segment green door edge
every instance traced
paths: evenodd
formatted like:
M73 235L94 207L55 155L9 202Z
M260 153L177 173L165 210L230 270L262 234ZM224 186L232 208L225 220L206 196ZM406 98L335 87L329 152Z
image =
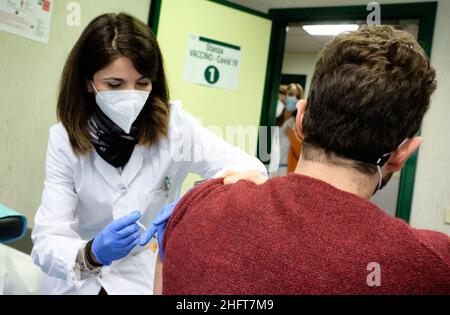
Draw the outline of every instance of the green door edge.
M148 20L148 24L149 26L152 30L156 37L158 30L160 16L162 5L162 0L151 0Z

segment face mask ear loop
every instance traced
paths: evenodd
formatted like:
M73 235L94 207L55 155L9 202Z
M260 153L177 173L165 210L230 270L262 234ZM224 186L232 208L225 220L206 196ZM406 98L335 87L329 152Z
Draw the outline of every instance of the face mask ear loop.
M376 164L379 177L379 182L377 187L377 191L381 189L382 185L382 178L383 180L381 168L380 163L381 165L382 159L383 159L388 156L392 154L392 152L391 152L383 155L383 156L379 158Z
M379 182L377 187L377 191L381 189L382 183L382 174L381 167L380 165L383 158L392 154L392 152L384 154L382 157L381 156L378 160L376 164L379 178ZM401 144L397 147L399 148L409 140L408 138L404 140L403 140Z
M95 94L96 98L97 96L102 100L104 101L104 98L102 94L97 90L93 81L91 81L92 86L95 92L96 92L96 96Z
M93 81L90 81L94 90L96 93L96 94L100 95L98 91L95 86L95 85Z

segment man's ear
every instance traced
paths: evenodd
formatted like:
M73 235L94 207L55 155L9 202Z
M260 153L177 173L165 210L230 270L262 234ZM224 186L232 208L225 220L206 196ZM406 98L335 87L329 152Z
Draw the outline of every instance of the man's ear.
M409 139L400 146L391 156L387 163L387 170L390 172L396 172L400 170L404 165L410 156L418 149L420 145L423 141L423 137L415 137L410 139Z
M304 139L302 130L303 128L303 118L306 108L306 104L307 106L306 100L302 99L303 100L298 101L296 106L297 108L298 114L297 112L296 120L297 132L299 136L302 140Z

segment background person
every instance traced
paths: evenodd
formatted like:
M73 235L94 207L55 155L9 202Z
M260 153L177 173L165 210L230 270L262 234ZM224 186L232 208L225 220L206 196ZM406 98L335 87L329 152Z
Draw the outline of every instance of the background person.
M279 147L276 141L271 141L275 144L272 149L273 155L279 155L279 160L278 169L274 175L279 176L286 175L288 172L288 159L291 148L291 143L290 134L295 128L296 103L303 98L304 94L303 89L300 84L293 83L288 85L287 90L286 88L287 95L284 108L281 114L277 117L276 126L279 127ZM298 149L298 142L294 143L295 149Z

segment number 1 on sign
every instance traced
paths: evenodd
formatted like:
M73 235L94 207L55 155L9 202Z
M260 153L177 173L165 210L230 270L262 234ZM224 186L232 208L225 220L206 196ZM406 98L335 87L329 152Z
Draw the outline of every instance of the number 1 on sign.
M220 75L218 68L214 66L210 66L206 68L205 73L205 78L208 83L213 84L217 83L219 79Z
M210 82L214 81L215 76L215 72L214 68L209 68L210 79L209 80Z

